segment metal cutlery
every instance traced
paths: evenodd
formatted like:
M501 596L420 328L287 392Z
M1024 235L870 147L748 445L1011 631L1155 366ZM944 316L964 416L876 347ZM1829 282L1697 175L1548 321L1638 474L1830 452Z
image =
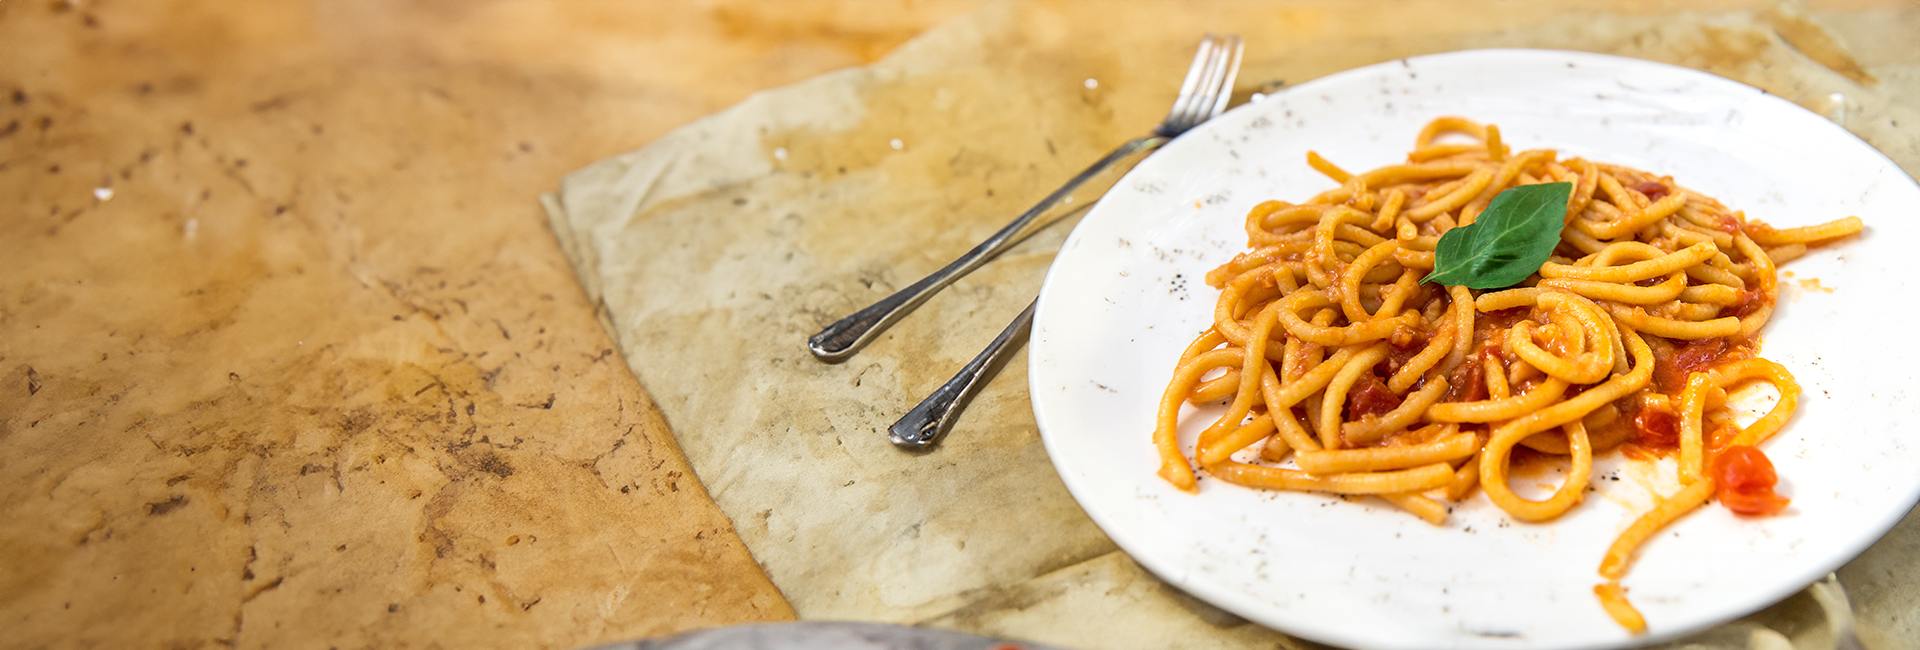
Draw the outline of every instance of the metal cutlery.
M841 362L853 355L887 327L941 289L1013 246L1033 230L1038 220L1054 206L1068 199L1077 188L1118 162L1144 151L1150 151L1221 112L1230 98L1243 47L1238 36L1208 37L1201 43L1168 116L1149 135L1123 143L981 243L941 269L879 301L836 322L809 338L808 347L815 357L826 362Z
M1086 180L1126 154L1157 147L1221 113L1229 101L1242 56L1243 44L1238 35L1208 36L1201 42L1168 117L1147 136L1127 142L997 234L940 272L827 329L810 341L810 346L823 360L822 344L845 345L837 358L848 356L874 332L942 286L1009 246L1011 242L996 242L1016 230ZM1028 333L1038 301L1033 302L959 372L889 428L889 438L895 445L912 450L929 449L949 430L963 406Z

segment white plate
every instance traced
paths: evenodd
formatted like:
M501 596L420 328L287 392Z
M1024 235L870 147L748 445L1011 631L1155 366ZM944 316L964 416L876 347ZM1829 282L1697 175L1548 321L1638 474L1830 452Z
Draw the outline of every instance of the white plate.
M1215 605L1275 629L1326 643L1375 648L1607 648L1666 640L1741 616L1792 594L1850 559L1890 529L1920 497L1920 442L1912 442L1916 356L1907 330L1916 320L1903 291L1913 255L1920 187L1880 153L1834 124L1758 89L1693 70L1629 59L1571 52L1505 50L1451 53L1383 63L1308 82L1233 111L1170 144L1133 170L1076 227L1046 278L1029 350L1032 401L1046 448L1068 488L1097 524L1134 558L1165 580ZM1793 503L1781 516L1744 520L1713 504L1686 517L1646 544L1624 584L1649 623L1649 634L1632 637L1605 615L1591 592L1606 545L1673 479L1613 455L1598 462L1595 494L1559 520L1541 525L1512 522L1480 494L1457 506L1443 527L1430 526L1377 500L1251 490L1203 477L1199 496L1177 492L1158 478L1150 437L1156 404L1181 349L1210 322L1215 297L1202 275L1244 248L1243 218L1251 206L1270 197L1298 202L1335 185L1303 162L1310 148L1353 172L1402 161L1421 125L1441 114L1497 123L1514 149L1542 147L1664 174L1775 226L1798 226L1858 214L1868 223L1865 235L1792 262L1761 355L1789 367L1806 391L1788 429L1765 446ZM1186 449L1204 421L1183 428Z

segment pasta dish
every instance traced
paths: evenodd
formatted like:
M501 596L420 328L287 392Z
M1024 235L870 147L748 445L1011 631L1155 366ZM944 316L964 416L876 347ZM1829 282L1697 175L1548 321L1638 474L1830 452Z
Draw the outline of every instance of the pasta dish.
M1552 520L1579 504L1588 490L1594 454L1614 450L1638 457L1672 455L1682 484L1622 532L1602 559L1596 593L1609 616L1638 633L1646 626L1620 586L1637 548L1658 530L1713 498L1741 516L1769 515L1787 506L1761 444L1780 429L1795 409L1799 388L1785 367L1757 356L1759 337L1777 297L1776 265L1863 228L1857 216L1805 228L1772 228L1662 175L1538 150L1510 151L1497 127L1448 116L1423 127L1406 162L1352 174L1310 152L1308 163L1340 185L1302 203L1262 202L1246 216L1249 249L1207 274L1207 282L1220 290L1213 321L1183 352L1161 399L1154 435L1164 481L1197 492L1196 471L1246 487L1376 496L1436 526L1445 521L1449 506L1480 491L1511 518L1531 523ZM1560 463L1566 480L1544 499L1527 499L1511 488L1510 473L1520 461ZM1733 420L1727 392L1750 382L1770 384L1779 396L1771 410L1744 427ZM1186 404L1225 403L1225 412L1201 431L1189 457L1178 440L1177 421Z

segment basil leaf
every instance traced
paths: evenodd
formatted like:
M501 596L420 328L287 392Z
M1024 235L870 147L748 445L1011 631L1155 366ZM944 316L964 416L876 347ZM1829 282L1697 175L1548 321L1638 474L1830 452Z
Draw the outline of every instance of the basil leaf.
M1497 194L1473 224L1448 230L1436 244L1434 270L1421 281L1481 289L1505 288L1519 283L1540 269L1558 245L1572 188L1571 183L1558 182L1514 187Z

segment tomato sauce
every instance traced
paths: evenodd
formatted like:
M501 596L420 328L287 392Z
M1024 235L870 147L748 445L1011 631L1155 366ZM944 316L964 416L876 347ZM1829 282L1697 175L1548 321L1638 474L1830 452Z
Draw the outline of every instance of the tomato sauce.
M1482 345L1487 349L1504 350L1506 331L1531 315L1531 309L1525 306L1479 314L1476 318L1474 336L1476 344Z
M1754 344L1751 340L1728 337L1687 341L1671 341L1650 335L1642 335L1655 355L1653 388L1661 393L1676 397L1681 394L1691 373L1705 371L1723 364L1753 357Z
M1637 411L1631 419L1637 444L1649 447L1677 447L1679 440L1679 416L1668 407L1664 406L1647 405Z
M1716 482L1716 496L1725 507L1740 515L1765 515L1777 513L1785 508L1791 500L1777 494L1773 489L1777 482L1777 475L1770 461L1763 452L1752 446L1734 445L1714 457L1710 472Z
M1510 450L1508 475L1513 479L1541 482L1548 481L1550 471L1567 465L1567 456L1540 452L1524 445L1516 445Z
M1349 392L1348 419L1354 420L1371 415L1384 414L1398 407L1403 400L1389 389L1377 375L1370 373L1363 373Z
M1763 290L1755 289L1742 292L1734 304L1722 308L1719 316L1742 318L1756 311L1765 305L1772 302L1769 296Z
M1389 358L1375 367L1375 374L1389 377L1425 349L1431 340L1430 334L1409 328L1399 328L1388 340L1389 346Z
M1441 401L1448 402L1464 402L1484 400L1489 396L1485 382L1485 373L1483 364L1475 361L1466 361L1455 367L1448 376L1449 386Z
M1707 454L1712 455L1718 454L1728 448L1731 443L1737 436L1740 430L1733 422L1725 420L1707 422L1706 427L1704 446Z
M1623 397L1612 405L1621 416L1602 427L1622 443L1617 446L1626 457L1643 460L1670 456L1678 451L1681 419L1676 409L1691 374L1755 356L1758 343L1754 339L1737 336L1697 340L1675 340L1642 333L1655 359L1652 381L1640 393ZM1449 388L1440 401L1449 402L1481 401L1490 398L1486 385L1486 359L1495 359L1501 367L1509 364L1504 346L1506 331L1532 314L1530 308L1515 308L1477 315L1474 335L1477 353L1448 373ZM1738 433L1738 427L1727 421L1708 421L1704 448L1711 457L1727 446ZM1722 309L1721 316L1743 316L1773 301L1771 293L1755 290L1744 292L1735 304ZM1365 376L1350 395L1350 410L1373 409L1390 410L1385 401L1363 394L1371 392ZM1394 346L1385 365L1393 369L1404 363L1399 345ZM1574 397L1592 386L1569 386L1566 397ZM1634 188L1664 196L1666 186ZM1763 503L1764 498L1736 495L1732 499ZM1420 349L1412 346L1404 356L1409 357Z

